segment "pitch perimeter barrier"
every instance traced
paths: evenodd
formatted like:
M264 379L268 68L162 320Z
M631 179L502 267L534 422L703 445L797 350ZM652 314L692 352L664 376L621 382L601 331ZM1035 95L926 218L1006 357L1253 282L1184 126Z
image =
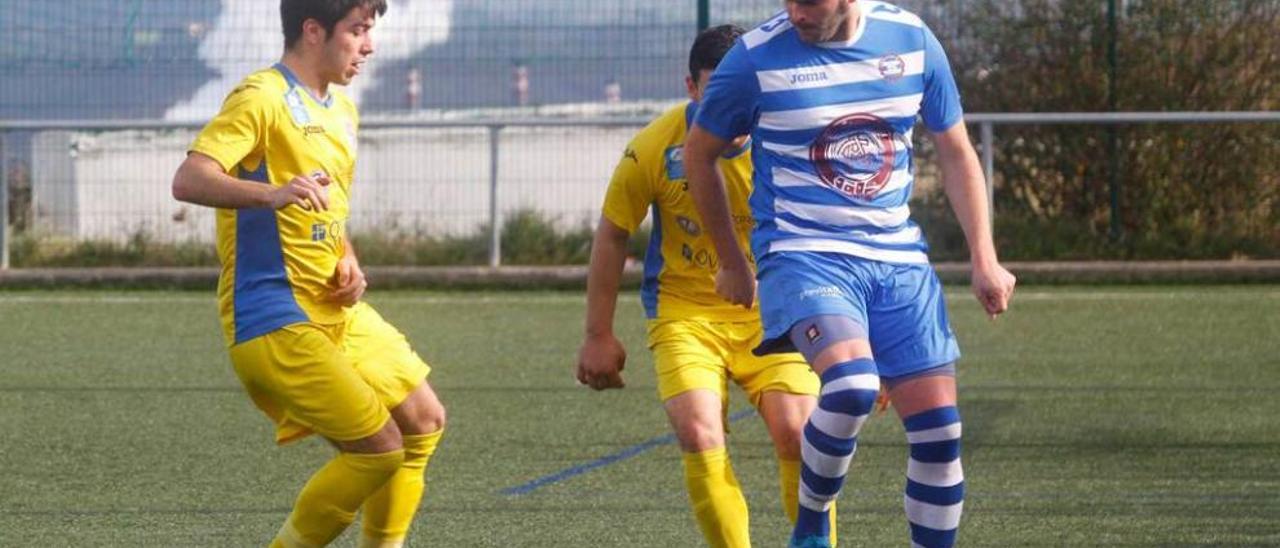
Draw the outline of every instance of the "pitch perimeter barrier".
M389 192L368 193L384 199L367 214L359 211L360 203L353 204L353 222L381 222L389 210L393 221L409 218L401 228L430 233L424 226L455 232L479 225L488 229L488 266L502 265L501 233L505 192L517 195L517 206L540 204L556 208L567 224L593 221L614 163L635 129L649 122L649 118L539 118L488 120L427 120L374 116L361 123L361 159L357 180L375 182L392 179L400 184ZM0 121L0 270L10 265L10 182L15 135L22 134L37 142L45 137L60 146L42 152L58 166L32 165L30 171L48 175L28 175L31 195L41 197L32 215L59 208L85 212L108 200L117 208L71 217L49 215L49 226L81 237L106 233L121 237L131 234L134 226L164 225L166 217L183 228L175 237L212 238L212 212L175 203L168 195L170 179L192 134L203 124L165 121L94 121L82 120ZM994 213L996 126L1082 124L1086 125L1280 123L1280 111L1225 111L1221 112L1145 112L973 113L966 115L967 124L978 127L978 148L987 182L987 196ZM114 166L109 155L102 160L110 168L77 174L74 162L97 149L103 157L115 150L166 161L150 166ZM414 202L451 205L465 203L486 213L481 222L459 214L451 225L421 225L458 212L411 209ZM98 195L86 196L74 181L77 176L88 180L109 175ZM438 154L431 166L406 163L425 154ZM142 212L129 208L144 198L152 201ZM453 173L459 163L472 166L470 171ZM432 134L432 142L424 144L423 132ZM424 184L422 179L442 181L440 185ZM548 180L561 185L552 189Z

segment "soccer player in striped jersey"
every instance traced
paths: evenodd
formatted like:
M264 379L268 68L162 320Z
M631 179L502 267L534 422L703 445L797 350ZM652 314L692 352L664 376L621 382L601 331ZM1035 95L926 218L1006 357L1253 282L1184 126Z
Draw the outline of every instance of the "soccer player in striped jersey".
M731 302L750 307L758 293L765 337L757 353L799 350L822 379L819 403L804 429L800 511L791 539L792 546L830 547L827 512L839 493L856 447L857 435L882 385L904 424L910 448L904 503L913 546L952 546L960 520L964 491L954 369L960 353L948 321L941 287L928 261L926 244L907 207L913 183L912 132L918 114L936 145L944 187L970 247L973 291L991 317L1006 311L1016 281L999 263L991 236L983 177L965 128L958 92L946 57L936 37L918 17L892 4L869 0L785 0L785 11L745 34L724 59L710 81L686 144L685 163L692 193L721 259L716 290ZM749 201L757 224L750 242L757 264L758 287L738 240L715 159L745 132L753 139L754 191Z
M681 154L688 127L711 72L743 31L727 24L700 32L691 49L686 85L691 101L669 110L637 134L620 159L609 187L593 245L589 276L586 327L577 368L578 381L598 390L621 387L626 352L613 333L612 324L628 237L652 210L653 224L641 293L649 323L649 342L657 371L659 394L681 448L687 489L695 519L710 547L749 547L747 505L724 446L728 381L740 385L763 419L775 445L784 511L794 523L798 506L801 430L816 402L818 380L800 355L791 352L757 357L750 350L761 341L762 330L757 311L729 304L716 295L714 277L718 258L688 193ZM745 243L753 225L746 201L751 189L751 150L743 134L713 160L725 174L734 220L733 237Z
M253 402L275 423L275 440L281 445L315 433L331 441L339 453L310 478L271 545L275 547L324 546L344 531L360 510L364 513L360 547L401 547L423 494L425 468L442 435L445 411L426 379L430 369L410 347L405 337L360 299L368 285L344 228L353 184L358 118L354 102L330 85L347 85L375 50L370 32L387 7L385 0L281 0L285 52L279 64L248 76L226 99L219 114L199 134L172 182L175 199L217 208L217 241L222 270L218 291L223 330L233 366Z

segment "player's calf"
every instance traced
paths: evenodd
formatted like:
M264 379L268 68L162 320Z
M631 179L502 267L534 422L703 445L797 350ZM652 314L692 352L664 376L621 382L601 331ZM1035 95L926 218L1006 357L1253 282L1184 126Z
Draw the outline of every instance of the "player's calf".
M961 421L957 408L953 405L935 408L906 417L904 423L910 448L904 506L910 526L912 540L917 545L927 547L948 547L954 544L963 506L964 480L960 457L961 441Z

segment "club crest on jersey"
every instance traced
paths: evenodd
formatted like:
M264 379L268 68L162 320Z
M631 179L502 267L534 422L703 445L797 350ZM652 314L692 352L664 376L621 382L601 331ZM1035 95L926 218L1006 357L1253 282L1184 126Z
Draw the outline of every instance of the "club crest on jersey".
M821 180L830 187L853 198L866 200L872 198L887 185L893 172L898 153L896 132L888 122L874 115L859 113L844 116L833 121L815 139L810 149L810 159L813 163Z
M895 54L890 54L883 57L879 60L878 67L879 72L884 79L891 82L901 78L906 72L905 61L899 56Z
M683 145L678 145L667 148L664 153L666 172L667 179L671 181L679 180L685 178L685 170L683 164Z

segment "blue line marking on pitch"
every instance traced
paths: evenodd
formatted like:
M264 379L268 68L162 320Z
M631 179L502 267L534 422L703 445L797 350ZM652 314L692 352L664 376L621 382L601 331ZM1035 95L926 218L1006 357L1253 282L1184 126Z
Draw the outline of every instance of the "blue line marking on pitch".
M542 487L563 481L601 467L607 466L630 458L660 446L675 443L676 439L674 434L667 434L650 439L638 444L587 463L578 465L544 476L514 487L504 489L499 493L509 496L517 496L527 494ZM752 407L732 414L728 418L728 422L732 423L756 414Z

